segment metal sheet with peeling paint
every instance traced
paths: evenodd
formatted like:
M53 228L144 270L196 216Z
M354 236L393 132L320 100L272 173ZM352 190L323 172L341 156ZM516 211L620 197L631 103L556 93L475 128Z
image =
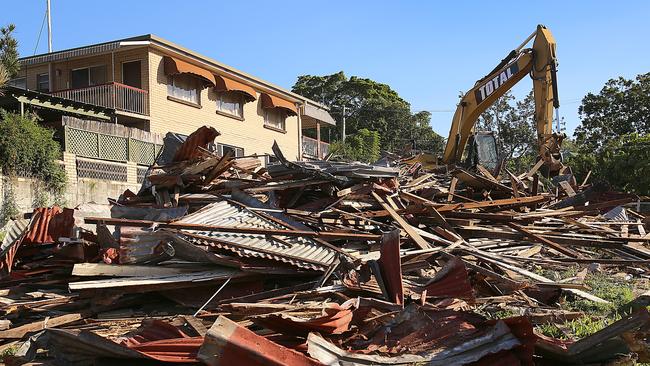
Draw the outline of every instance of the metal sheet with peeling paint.
M303 237L288 237L276 236L272 237L261 234L226 233L211 231L189 230L182 230L188 241L203 245L207 244L232 251L243 257L254 257L272 259L307 269L324 271L336 261L336 251L325 246L312 239ZM245 208L226 201L220 201L209 205L198 211L185 217L177 222L184 223L267 229L289 229L288 227L264 218Z

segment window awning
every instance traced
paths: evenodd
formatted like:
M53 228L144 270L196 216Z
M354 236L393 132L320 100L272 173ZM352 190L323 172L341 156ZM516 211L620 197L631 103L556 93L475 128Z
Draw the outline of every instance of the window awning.
M315 128L317 123L325 124L333 126L336 126L336 122L326 109L320 108L316 106L306 103L303 109L302 119L302 123L304 128Z
M257 95L256 91L252 87L232 79L219 75L214 75L216 83L215 91L221 92L232 91L241 93L247 101L252 101L257 99Z
M178 74L189 73L201 78L212 85L216 85L215 76L209 71L200 67L170 56L164 56L164 70L166 75L174 75Z
M262 104L262 108L277 108L282 109L286 111L291 115L297 115L298 111L294 103L272 95L264 93L261 94Z

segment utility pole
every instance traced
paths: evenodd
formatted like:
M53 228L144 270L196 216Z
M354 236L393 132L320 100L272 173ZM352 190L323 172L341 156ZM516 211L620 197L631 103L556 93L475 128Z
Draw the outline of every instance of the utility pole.
M46 0L47 4L47 13L48 33L48 52L51 53L52 51L52 39L51 20L50 0Z
M345 142L346 136L346 107L347 106L343 105L343 109L342 124L342 141Z

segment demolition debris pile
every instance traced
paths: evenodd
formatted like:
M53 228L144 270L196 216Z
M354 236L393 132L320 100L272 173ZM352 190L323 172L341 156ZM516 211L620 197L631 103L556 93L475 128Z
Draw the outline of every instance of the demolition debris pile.
M650 327L647 293L617 310L617 321L581 339L560 339L542 335L534 326L561 323L589 315L562 306L571 299L598 306L610 302L595 295L583 281L588 271L626 275L641 282L650 275L649 220L628 206L639 197L609 191L603 184L576 184L570 175L559 176L554 183L539 176L540 164L521 175L491 172L480 166L476 172L434 166L423 155L386 162L381 166L323 161L291 162L274 146L279 163L264 168L257 157L218 156L207 148L219 134L205 126L186 138L168 133L163 150L138 193L126 192L110 206L86 204L75 209L45 208L35 210L31 217L8 222L1 247L2 271L0 338L5 362L12 365L40 359L67 365L91 365L102 361L229 365L465 365L597 364L611 362L649 361L647 338ZM578 267L577 274L566 281L545 274Z

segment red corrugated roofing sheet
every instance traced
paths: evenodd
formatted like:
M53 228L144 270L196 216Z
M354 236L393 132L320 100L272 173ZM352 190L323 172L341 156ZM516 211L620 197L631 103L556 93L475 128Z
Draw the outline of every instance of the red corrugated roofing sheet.
M423 290L426 290L426 296L439 298L444 297L452 297L456 298L474 300L474 296L472 286L469 279L467 270L463 262L457 258L453 258L447 262L443 268L430 283L423 287Z
M225 317L220 316L211 327L199 352L198 357L201 361L209 365L286 366L311 366L322 365L321 363L298 352L282 346L262 337L230 320Z
M22 243L24 245L34 244L53 243L57 241L60 237L71 237L74 225L74 209L62 208L54 206L51 208L38 208L34 210L32 220L34 221L31 226Z
M357 302L355 298L340 305L335 303L330 303L326 304L322 311L323 315L315 318L306 319L286 314L279 313L262 316L255 318L254 321L268 328L283 334L289 334L302 336L306 336L311 330L325 334L339 334L348 330L351 321L353 317L353 312Z
M400 249L400 230L394 230L382 236L382 241L380 251L380 257L378 261L383 282L390 297L389 300L399 305L404 304L404 291L402 279L401 262L399 249Z
M189 160L199 156L198 147L207 148L208 144L213 142L216 137L220 135L220 134L215 128L207 126L202 126L194 132L190 134L183 144L177 150L173 160L175 162Z
M124 339L119 342L122 345L139 352L149 358L164 362L179 363L198 363L197 354L200 347L203 342L203 337L190 337L174 326L161 320L150 320L132 336Z

